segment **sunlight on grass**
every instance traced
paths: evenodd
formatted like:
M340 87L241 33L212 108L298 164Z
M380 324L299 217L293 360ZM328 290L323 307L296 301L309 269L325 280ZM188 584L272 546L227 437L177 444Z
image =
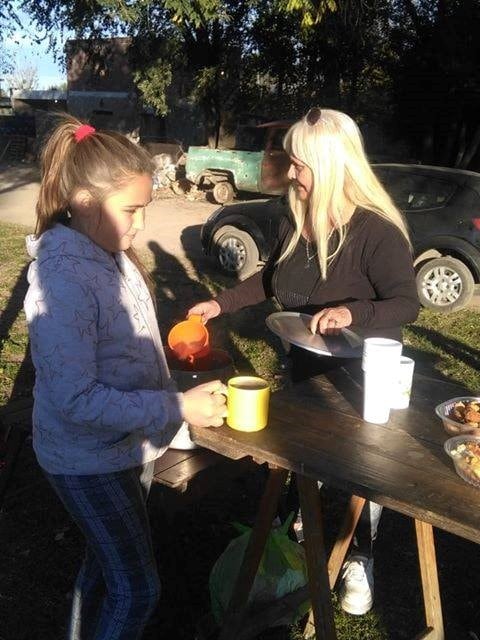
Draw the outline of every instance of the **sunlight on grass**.
M455 382L462 384L474 392L480 392L480 314L475 310L463 310L450 314L442 314L423 309L416 323L405 329L404 336L406 345L419 351L424 358L433 357L433 368L439 373Z
M26 291L25 280L25 268L29 261L25 248L25 236L28 231L27 227L2 223L0 227L0 404L4 403L11 395L20 368L23 361L28 340L27 331L23 309L23 299ZM23 392L20 387L18 393Z

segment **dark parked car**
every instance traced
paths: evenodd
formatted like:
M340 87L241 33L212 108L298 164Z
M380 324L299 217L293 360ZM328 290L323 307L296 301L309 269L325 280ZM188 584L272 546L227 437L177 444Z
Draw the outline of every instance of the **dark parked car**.
M423 306L447 312L462 308L472 298L475 283L480 282L480 174L463 170L420 165L376 164L373 169L396 204L406 215L414 247L418 293ZM221 207L210 216L203 226L201 236L204 252L215 257L221 270L243 279L255 271L259 263L267 260L277 229L279 220L287 205L284 197L268 200L260 200Z

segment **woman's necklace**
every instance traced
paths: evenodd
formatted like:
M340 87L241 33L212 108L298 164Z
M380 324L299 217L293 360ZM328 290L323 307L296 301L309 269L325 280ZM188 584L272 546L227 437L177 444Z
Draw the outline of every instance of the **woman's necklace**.
M306 239L306 256L307 260L304 267L306 269L310 268L311 260L312 260L316 257L317 253L317 251L316 251L312 254L310 254L310 240Z

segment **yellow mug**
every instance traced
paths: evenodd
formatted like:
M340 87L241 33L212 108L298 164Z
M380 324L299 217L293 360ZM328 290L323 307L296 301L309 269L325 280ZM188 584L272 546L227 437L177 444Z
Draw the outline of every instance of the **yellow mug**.
M227 424L232 428L236 430L250 432L258 431L266 427L268 419L270 392L270 387L268 383L261 378L253 376L238 376L228 380L227 387Z

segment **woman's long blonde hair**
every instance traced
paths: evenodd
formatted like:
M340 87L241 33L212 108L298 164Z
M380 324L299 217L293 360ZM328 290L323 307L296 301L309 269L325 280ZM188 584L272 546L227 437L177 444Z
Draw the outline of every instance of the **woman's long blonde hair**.
M39 237L56 223L66 219L72 197L78 189L86 189L99 204L115 191L121 188L136 176L145 174L152 175L155 167L149 154L143 149L121 134L111 131L97 131L77 142L75 132L85 123L67 114L59 114L59 122L44 147L41 156L41 183L36 209L37 220L35 234ZM147 271L131 247L125 252L139 269L147 283L151 284Z
M295 224L295 231L288 245L277 262L283 261L291 255L299 241L307 216L310 210L313 239L317 246L319 264L322 278L326 278L328 265L340 251L346 236L344 208L347 203L363 209L384 218L397 226L410 245L408 230L403 217L373 172L366 157L360 132L355 122L345 113L328 109L321 109L321 115L315 124L309 124L306 117L294 124L288 131L284 139L285 151L309 167L312 172L312 190L308 201L301 201L293 184L289 189L289 201ZM338 232L338 243L332 253L328 254L330 237L333 230Z

